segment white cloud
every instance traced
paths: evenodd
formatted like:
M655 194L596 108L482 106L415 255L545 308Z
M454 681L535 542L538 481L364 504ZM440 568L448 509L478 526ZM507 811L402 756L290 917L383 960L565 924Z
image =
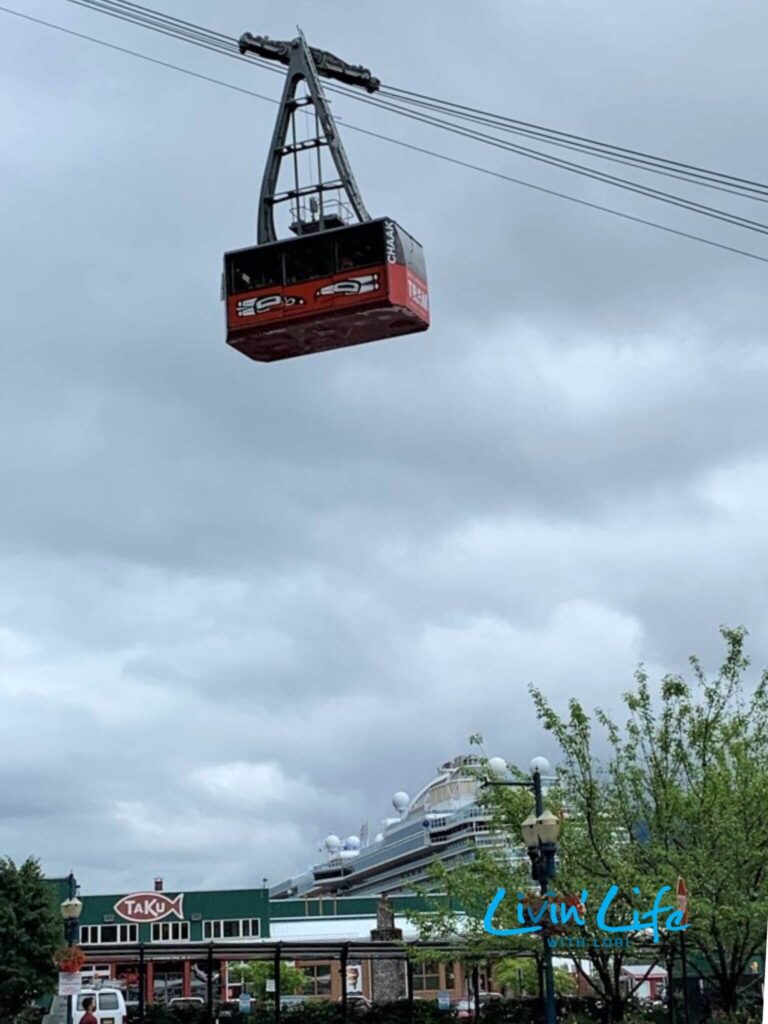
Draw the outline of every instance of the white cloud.
M287 805L287 810L296 810L298 805L306 805L320 799L320 794L307 782L287 777L281 766L274 762L255 762L236 761L205 766L194 770L191 777L192 783L224 805L238 807L244 810L256 811L268 804L278 804Z

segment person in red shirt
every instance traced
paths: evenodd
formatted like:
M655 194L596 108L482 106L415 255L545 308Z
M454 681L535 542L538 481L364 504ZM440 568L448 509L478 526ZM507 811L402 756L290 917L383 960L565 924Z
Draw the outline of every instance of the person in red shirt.
M83 1008L84 1012L81 1018L80 1024L98 1024L97 1018L94 1012L96 1006L95 1001L92 997L87 997L83 1003Z

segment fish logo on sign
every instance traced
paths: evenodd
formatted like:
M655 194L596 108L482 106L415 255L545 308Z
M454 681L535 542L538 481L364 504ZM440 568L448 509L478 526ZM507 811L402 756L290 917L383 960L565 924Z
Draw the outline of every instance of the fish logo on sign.
M138 923L159 921L173 914L183 920L183 893L171 898L162 893L152 892L141 892L122 897L114 906L115 913L125 920Z

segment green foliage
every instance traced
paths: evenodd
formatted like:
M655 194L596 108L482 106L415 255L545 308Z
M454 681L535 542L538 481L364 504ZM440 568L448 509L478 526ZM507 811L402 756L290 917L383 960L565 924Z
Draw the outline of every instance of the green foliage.
M361 1024L409 1024L409 1012L407 999L394 1002L374 1005L369 1008L349 1008L349 1021ZM339 1003L321 1002L305 1002L299 1006L291 1007L284 1015L288 1024L342 1024L343 1018L342 1008ZM452 1014L439 1010L435 1001L415 1000L414 1005L414 1024L453 1024Z
M496 988L504 991L509 995L519 998L525 996L539 996L539 972L536 960L530 957L506 957L493 965L493 978ZM557 967L552 971L557 995L572 995L576 993L577 983L574 975L565 968Z
M602 935L594 927L594 912L609 886L620 887L610 924L628 923L634 911L646 912L660 887L670 886L665 903L674 905L676 879L683 876L689 889L689 969L698 970L715 986L721 1004L732 1013L743 996L738 985L751 959L763 951L768 913L768 817L762 811L768 804L768 672L752 686L748 685L744 629L721 629L726 652L719 671L709 679L697 657L690 658L691 680L669 674L654 688L644 667L637 669L634 687L622 697L627 716L623 724L599 707L589 714L577 697L570 700L564 713L557 711L536 687L530 689L539 720L557 741L562 753L556 788L549 790L546 802L553 812L566 811L559 842L557 890L559 894L590 892L588 924L578 933L588 940ZM502 903L495 924L503 928L514 909L514 893L531 882L512 872L505 850L450 873L445 888L472 915L467 934L475 952L498 953L501 940L482 933L483 910L500 886L512 896L508 911ZM680 934L662 932L660 944L638 938L630 952L588 947L569 952L577 965L580 957L591 961L590 981L605 1003L610 1021L623 1020L633 1001L619 986L621 963L662 964L669 972L679 967ZM494 827L518 850L519 823L531 809L532 797L527 790L489 785L482 797L493 813ZM425 914L424 937L447 937L455 928L446 912ZM519 948L540 949L541 938L502 940ZM601 762L595 754L598 748L609 752ZM472 736L472 744L482 747L482 737Z
M274 964L264 961L251 961L231 965L230 969L234 977L238 979L242 978L249 992L256 998L261 1000L267 997L272 997L272 993L266 993L266 981L275 978ZM301 970L286 963L281 963L280 970L280 979L281 995L300 994L306 980L306 974Z
M692 684L677 676L665 676L654 695L645 669L637 670L634 689L622 698L630 716L622 728L605 712L597 709L593 719L606 733L610 754L606 764L599 765L593 751L592 722L576 699L570 702L569 714L561 719L538 690L531 691L541 720L556 738L564 754L558 781L570 813L561 838L561 885L602 890L615 882L621 889L619 912L626 921L634 909L644 910L658 889L684 876L690 893L688 943L703 961L705 972L716 982L723 1005L732 1010L737 1005L738 985L750 959L763 948L768 914L768 819L754 810L765 806L768 793L768 693L765 674L750 695L743 679L749 663L744 653L745 630L724 628L725 657L715 679L708 679L698 658L691 658ZM648 954L648 960L655 954L670 968L678 958L679 936L667 935ZM593 958L604 994L612 999L611 964Z
M34 999L53 991L55 983L54 953L63 945L63 926L51 887L44 879L37 861L29 859L19 867L8 858L0 858L0 1018L15 1017Z
M630 1008L624 1019L624 1024L668 1024L669 1020L669 1012L666 1007L658 1006L643 1006L639 1007Z
M712 1021L718 1024L759 1024L762 1020L762 1013L758 1010L738 1010L731 1013L717 1012L713 1013L712 1017Z

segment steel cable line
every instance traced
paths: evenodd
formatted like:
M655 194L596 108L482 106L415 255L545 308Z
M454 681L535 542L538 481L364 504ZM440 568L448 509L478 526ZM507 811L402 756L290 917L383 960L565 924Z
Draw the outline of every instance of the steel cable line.
M491 136L460 127L426 115L421 115L380 103L373 97L356 96L359 100L383 109L392 110L412 119L488 145L518 154L537 161L663 202L740 227L763 234L768 234L768 225L669 193L583 165L572 162Z
M513 145L491 136L471 131L438 119L417 115L394 104L369 97L364 97L351 90L330 86L333 90L342 94L467 138L507 150L561 169L584 175L644 196L662 201L700 215L709 216L735 226L762 233L768 232L767 225L672 194L569 161L564 161L540 151ZM214 32L125 0L67 0L76 5L115 17L228 56L248 60L277 73L282 73L267 61L251 55L247 58L240 54L235 41L221 33ZM674 172L657 171L687 181L689 176ZM734 193L733 189L720 187L707 181L707 186ZM434 101L429 107L434 107L441 101ZM619 162L631 162L618 157ZM593 151L593 155L602 155Z
M506 124L502 118L495 115L465 114L458 113L438 103L427 103L392 97L416 107L454 115L462 120L497 128L508 133L541 141L548 145L588 154L607 161L624 165L734 195L741 198L768 203L768 186L758 186L752 187L717 184L715 179L704 176L715 172L677 170L657 162L663 159L650 156L632 157L598 148L610 144L572 141L558 138L548 133L548 129L535 130ZM379 94L389 98L390 90L384 87Z
M526 181L495 170L478 165L401 140L394 139L371 130L345 123L345 127L367 136L390 142L407 149L502 180L548 195L564 199L579 205L615 216L622 219L654 228L664 232L736 253L768 264L767 257L679 229L621 211L616 209Z
M397 105L371 97L364 97L355 91L331 87L334 91L466 138L506 150L543 163L606 183L652 199L668 203L690 212L720 220L731 225L762 233L768 233L768 225L669 193L583 165L563 160L546 153L520 146L425 115L418 115ZM228 56L249 60L240 54L235 42L222 34L212 32L176 18L155 12L126 0L67 0L76 5L115 17ZM250 60L274 72L282 73L267 61L255 57Z
M414 113L396 104L386 102L348 90L334 89L359 101L400 114L413 120L448 131L454 134L498 148L629 191L642 196L673 205L690 212L762 234L768 233L768 225L635 182L592 168L521 146L426 115ZM208 49L244 59L236 50L236 44L220 34L214 34L194 26L188 29L189 24L162 14L162 24L155 14L127 0L67 0L75 5L108 14L121 20L132 22ZM268 65L272 71L282 72L267 62L257 58L252 62ZM206 38L210 35L214 42L200 42L201 35Z
M696 165L657 156L627 147L623 147L532 123L485 111L480 109L386 85L382 87L382 93L399 101L452 113L456 116L471 120L477 115L499 126L506 125L512 130L523 132L535 131L553 139L561 139L577 145L581 144L645 161L685 171L730 183L743 185L747 191L754 191L768 196L768 184L704 168Z
M71 37L90 42L123 54L135 57L145 62L176 71L191 77L224 87L278 106L280 102L274 98L202 73L142 53L57 24L46 20L34 17L4 6L0 6L0 12L12 15L31 23L58 31Z
M545 194L557 197L626 220L643 225L768 264L768 257L721 242L637 216L603 205L517 178L495 170L348 123L344 122L345 128L419 153ZM69 36L90 42L123 54L129 55L150 63L277 105L278 101L273 98L234 84L142 53L57 24L46 20L34 17L1 5L0 11L32 23L58 31Z
M122 3L118 6L119 0L66 0L74 5L130 23L213 52L251 64L255 64L274 73L283 74L278 67L260 57L240 55L237 40L181 21L162 14L160 19L153 13L144 13L149 9L139 8L136 4Z
M716 188L742 197L768 201L768 185L657 156L537 125L392 86L384 86L379 95L409 104L540 140L548 144L582 151L599 158L627 164L652 172L674 177L705 187ZM128 21L210 50L251 62L275 72L283 73L268 61L251 54L246 57L240 54L236 39L126 0L66 0L71 3ZM365 101L356 91L342 85L328 85L332 91Z

